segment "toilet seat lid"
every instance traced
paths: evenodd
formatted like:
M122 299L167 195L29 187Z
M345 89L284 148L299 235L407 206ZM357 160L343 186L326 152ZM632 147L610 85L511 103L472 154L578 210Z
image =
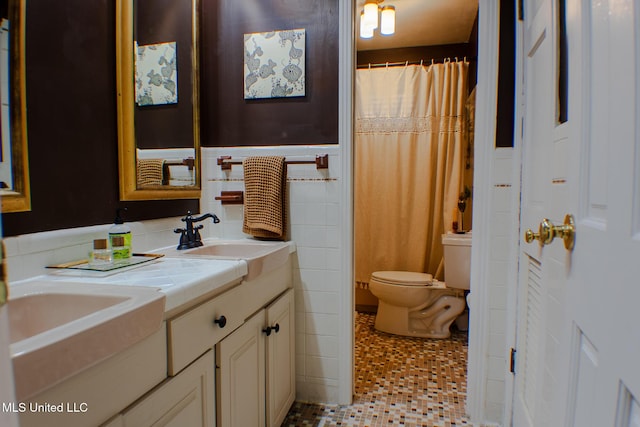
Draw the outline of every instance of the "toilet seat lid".
M420 286L424 286L428 285L432 282L433 278L431 274L417 272L401 271L378 271L372 273L372 278L385 283L401 285Z

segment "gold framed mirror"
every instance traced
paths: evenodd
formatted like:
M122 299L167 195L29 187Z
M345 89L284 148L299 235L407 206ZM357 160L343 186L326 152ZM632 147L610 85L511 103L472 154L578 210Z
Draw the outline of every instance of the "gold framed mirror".
M119 171L120 200L194 199L200 197L200 176L199 91L198 18L199 0L183 0L162 4L182 8L178 14L161 6L151 7L154 0L116 0L116 47ZM179 20L175 28L190 29L180 40L166 40L161 36L145 34L145 17L155 12L153 23L164 21L156 15L160 12ZM172 53L160 58L164 65L159 72L146 70L144 52L157 52L166 45L172 45ZM153 85L169 90L173 97L155 98L145 95L147 88L153 89ZM166 136L177 130L181 135ZM154 25L156 34L161 25ZM190 21L189 27L185 23L186 19Z
M0 195L2 199L2 213L30 211L31 205L28 157L26 106L25 61L25 42L26 8L25 0L9 0L8 5L8 22L3 19L1 36L2 40L2 55L6 55L7 61L2 61L2 104L2 133L0 155L2 161L0 166L2 170Z

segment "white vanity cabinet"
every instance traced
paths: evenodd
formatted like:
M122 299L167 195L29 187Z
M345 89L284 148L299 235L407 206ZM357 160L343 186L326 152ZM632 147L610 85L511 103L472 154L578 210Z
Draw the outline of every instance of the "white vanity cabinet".
M257 427L265 425L265 339L262 330L265 326L265 317L263 309L247 321L236 331L220 342L216 347L216 353L217 423L217 427L244 426L253 426Z
M295 398L295 313L290 260L280 268L263 274L252 280L229 285L223 292L204 298L167 318L167 379L123 411L105 427L141 427L158 425L200 427L227 426L241 427L280 426Z
M280 427L295 399L295 310L293 289L290 289L281 297L268 307L266 309L267 324L273 328L271 333L266 340L266 353L267 357L266 364L266 408L267 426Z
M122 415L122 422L117 426L128 427L154 426L197 427L204 427L213 426L215 417L214 372L214 358L213 353L211 349L178 375L170 379L159 387L152 393L127 410Z
M217 408L218 427L266 426L280 426L293 402L295 397L294 328L294 305L293 290L291 288L275 301L255 314L238 329L216 345L216 358L218 409Z

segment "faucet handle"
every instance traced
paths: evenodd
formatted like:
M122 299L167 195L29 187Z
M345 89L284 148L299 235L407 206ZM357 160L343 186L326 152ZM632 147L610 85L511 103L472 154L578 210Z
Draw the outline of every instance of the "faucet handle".
M192 223L194 219L192 215L191 211L187 211L187 215L183 218L181 218L181 221L185 222L188 224Z
M199 225L194 227L194 238L192 243L194 247L198 247L203 245L201 236L199 230L203 229L205 227L201 224Z
M191 248L187 234L187 229L177 228L175 230L174 228L174 233L180 234L179 244L177 247L178 250L188 249Z

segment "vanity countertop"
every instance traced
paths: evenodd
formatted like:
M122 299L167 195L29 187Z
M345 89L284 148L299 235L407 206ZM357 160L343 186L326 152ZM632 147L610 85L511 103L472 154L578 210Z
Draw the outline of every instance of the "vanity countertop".
M173 247L161 248L148 252L165 254L165 256L150 262L107 272L85 270L63 269L51 270L49 274L11 283L11 288L34 280L56 282L80 282L90 284L129 286L138 286L157 289L165 295L165 316L187 306L195 304L204 297L211 297L225 291L242 280L249 278L250 269L255 263L255 256L244 257L240 254L221 256L199 256L187 251L177 251ZM268 242L249 239L226 240L218 239L206 239L203 248L219 245L261 246L274 248L269 252L279 255L273 258L276 264L282 263L285 255L295 252L296 248L294 242ZM264 262L260 260L261 271Z
M56 282L79 282L91 284L126 286L137 286L157 289L166 296L165 305L165 313L169 313L180 307L205 295L210 295L226 290L228 284L239 280L247 274L247 263L242 260L197 259L185 257L163 257L154 261L122 270L115 270L109 273L70 269L60 270L54 270L49 274L19 282L11 283L12 287L31 282L33 280Z

